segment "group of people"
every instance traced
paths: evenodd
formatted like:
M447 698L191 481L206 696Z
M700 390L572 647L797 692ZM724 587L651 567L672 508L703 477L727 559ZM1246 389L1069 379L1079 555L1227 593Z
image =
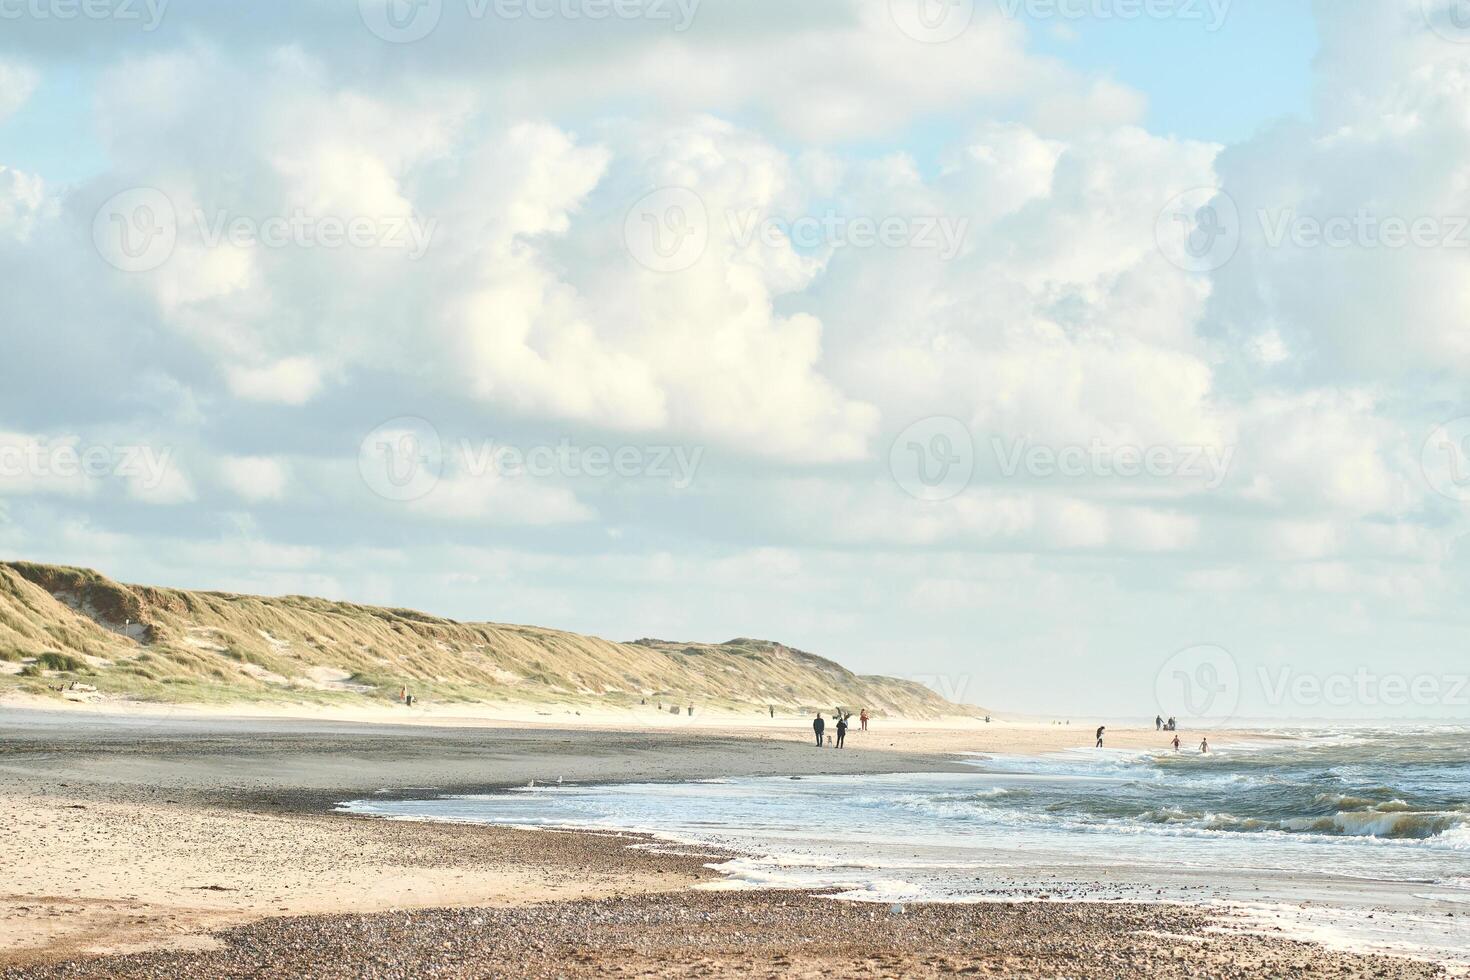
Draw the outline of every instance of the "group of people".
M835 747L840 748L844 747L845 737L848 731L851 714L839 707L834 710L836 732ZM817 712L812 725L814 731L817 747L824 746L826 722L821 712ZM867 731L870 717L865 707L859 714L860 730Z
M1176 753L1181 750L1181 740L1177 732L1177 723L1174 718L1170 718L1167 727L1160 716L1156 721L1157 730L1176 732L1171 743L1173 748ZM1099 726L1096 732L1095 748L1103 748L1107 726ZM1199 747L1201 754L1209 754L1210 750L1207 735L1202 740Z
M1160 715L1156 717L1156 730L1161 731L1177 731L1178 726L1177 721L1174 717L1170 717L1167 722Z

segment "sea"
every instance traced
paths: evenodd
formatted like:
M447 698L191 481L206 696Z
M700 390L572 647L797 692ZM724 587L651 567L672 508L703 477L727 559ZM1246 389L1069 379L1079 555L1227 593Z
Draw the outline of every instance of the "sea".
M1202 754L1191 744L1183 752L1079 749L1041 756L964 755L961 773L737 778L678 783L544 784L484 795L350 801L342 809L400 819L483 822L524 827L611 830L650 835L655 847L716 848L717 887L819 889L834 899L881 903L896 911L913 902L1110 901L1205 904L1231 909L1226 928L1311 939L1336 948L1410 955L1470 968L1470 727L1276 730Z

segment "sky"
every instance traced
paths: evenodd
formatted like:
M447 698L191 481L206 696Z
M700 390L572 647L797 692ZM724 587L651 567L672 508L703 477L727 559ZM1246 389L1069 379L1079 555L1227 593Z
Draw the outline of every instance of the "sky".
M1469 482L1470 10L1461 0L595 0L266 0L249 6L138 0L0 0L0 557L86 565L124 581L275 594L302 593L633 639L770 638L989 707L1052 716L1465 717Z

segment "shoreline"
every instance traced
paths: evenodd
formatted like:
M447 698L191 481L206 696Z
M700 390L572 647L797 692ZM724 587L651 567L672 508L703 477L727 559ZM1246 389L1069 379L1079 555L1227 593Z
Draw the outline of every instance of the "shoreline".
M167 720L141 731L126 720L82 725L0 711L0 806L16 831L0 842L0 930L13 940L0 955L0 976L55 976L45 964L65 963L65 975L248 975L239 950L273 950L262 963L324 975L375 975L355 946L365 929L391 932L390 951L368 944L372 956L441 956L424 943L447 941L444 957L516 956L545 973L621 975L613 954L623 932L585 945L607 917L632 921L626 932L649 973L679 959L680 910L696 910L710 933L710 969L761 972L763 964L786 963L772 975L819 974L828 954L911 975L968 968L1014 976L1031 956L1038 972L1104 976L1114 955L1169 976L1171 963L1195 975L1259 975L1236 961L1309 975L1443 976L1418 961L1358 956L1286 940L1209 938L1223 911L1200 906L1168 912L1141 906L1076 902L996 903L995 908L917 906L895 923L802 891L695 888L721 880L706 864L727 854L658 844L633 836L380 819L333 812L345 800L493 791L560 776L580 782L681 781L728 776L968 771L948 753L1055 747L1059 736L1049 727L949 731L894 728L843 751L815 749L801 730L682 731L376 726L333 721ZM490 935L442 935L479 915L543 929L537 949L512 948ZM1080 962L1026 930L1028 918L1086 938L1089 951ZM302 934L314 937L316 959L309 965L291 959L290 947ZM1191 936L1176 958L1175 940L1141 939L1140 933L1169 935L1180 921ZM1157 740L1155 731L1118 730L1118 747ZM812 960L805 929L819 927L828 951ZM987 951L951 948L950 934L969 935ZM451 975L504 975L464 965Z

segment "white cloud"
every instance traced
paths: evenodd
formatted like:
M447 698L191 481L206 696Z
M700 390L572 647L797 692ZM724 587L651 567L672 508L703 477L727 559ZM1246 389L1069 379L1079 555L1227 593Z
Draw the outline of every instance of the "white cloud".
M249 501L278 501L284 499L290 479L289 467L284 460L268 457L251 456L247 457L228 457L221 460L219 464L221 475L225 482L234 493Z
M225 367L230 389L237 395L246 399L290 405L304 405L317 393L322 383L320 368L311 357L291 357L260 367Z
M34 70L25 65L10 61L0 59L0 124L16 112L29 100L39 81L39 77Z

